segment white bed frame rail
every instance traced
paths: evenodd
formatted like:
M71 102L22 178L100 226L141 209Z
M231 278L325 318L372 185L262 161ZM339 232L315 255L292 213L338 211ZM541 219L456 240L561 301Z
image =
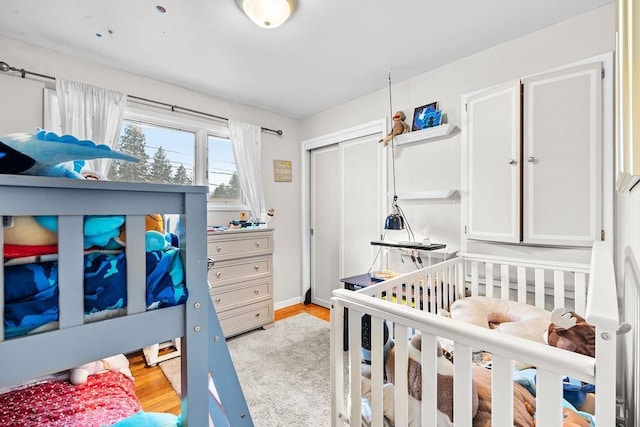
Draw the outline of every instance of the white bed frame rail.
M361 314L371 314L372 426L383 426L383 346L382 339L383 321L387 322L396 337L406 337L420 331L423 337L421 358L423 385L421 408L422 425L437 425L436 395L437 336L454 341L454 418L456 426L472 426L471 410L472 352L480 350L492 353L492 414L494 426L513 426L513 372L514 360L537 366L537 425L555 427L562 425L562 376L568 376L596 385L596 416L599 427L615 426L616 376L616 332L618 328L618 307L611 251L605 242L595 242L590 266L578 264L568 265L555 262L542 262L463 254L457 258L410 273L355 292L339 289L334 291L331 314L332 426L361 423ZM549 274L561 290L553 290L554 306L561 306L567 301L564 297L564 274L567 270L574 278L576 293L576 312L584 312L588 322L596 327L596 358L589 357L489 330L435 314L447 306L435 300L440 291L456 299L464 294L464 287L469 284L472 295L491 294L497 285L499 297L524 301L533 290L535 304L543 305L545 292L544 277ZM395 338L396 395L395 400L396 426L408 425L408 393L397 393L407 389L406 363L408 340ZM435 283L440 290L430 294L422 292L422 311L417 299L406 298L382 299L386 295L415 283ZM344 308L349 309L349 353L345 372L343 349ZM484 264L487 287L479 286L478 267ZM534 286L527 286L527 270L533 270ZM343 389L345 379L348 383L349 400L346 405ZM412 297L420 297L419 291L406 287ZM509 270L515 266L515 283L510 280ZM467 265L470 271L470 281L465 281ZM499 280L491 276L494 271L500 271ZM585 283L589 275L588 294ZM424 304L431 297L431 304ZM583 291L586 297L578 296Z

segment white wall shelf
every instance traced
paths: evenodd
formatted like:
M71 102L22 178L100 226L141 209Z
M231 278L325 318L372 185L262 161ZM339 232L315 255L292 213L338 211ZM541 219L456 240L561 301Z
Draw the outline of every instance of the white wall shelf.
M430 140L448 135L456 129L455 125L449 123L417 131L410 132L396 136L394 140L394 145L400 145Z
M418 192L403 193L397 194L399 200L422 200L443 199L447 199L452 197L458 190L452 189L446 189L444 190L438 190Z

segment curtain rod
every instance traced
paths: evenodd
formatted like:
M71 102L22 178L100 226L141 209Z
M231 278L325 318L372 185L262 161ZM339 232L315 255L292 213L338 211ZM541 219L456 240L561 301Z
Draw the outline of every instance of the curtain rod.
M204 112L162 102L145 98L132 95L126 95L130 98L141 101L168 107L173 111L180 110L221 120L228 121L230 120L228 118ZM0 71L5 72L12 71L21 73L21 77L24 78L28 75L31 75L46 79L55 80L57 79L55 77L30 71L23 69L18 69L7 64L6 62L0 61ZM284 132L281 130L276 130L264 127L261 127L261 131L266 132L270 132L281 136Z

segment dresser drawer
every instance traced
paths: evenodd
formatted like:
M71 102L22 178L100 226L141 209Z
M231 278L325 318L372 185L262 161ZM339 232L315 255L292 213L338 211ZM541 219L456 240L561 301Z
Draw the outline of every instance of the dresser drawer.
M272 298L272 279L268 278L244 283L238 283L220 287L212 288L211 293L212 300L217 313L221 313L227 310L231 310L261 301L267 300Z
M273 322L273 305L272 301L268 301L249 305L240 309L227 311L219 315L220 323L225 337L227 337L258 328L267 324Z
M240 281L245 281L268 277L272 275L272 256L265 257L243 258L244 259L216 262L213 267L208 273L208 279L211 286L216 287L225 285Z
M207 252L209 257L213 258L216 262L231 259L271 254L273 251L272 232L250 232L231 234L227 235L223 232L218 235L208 237L208 245Z

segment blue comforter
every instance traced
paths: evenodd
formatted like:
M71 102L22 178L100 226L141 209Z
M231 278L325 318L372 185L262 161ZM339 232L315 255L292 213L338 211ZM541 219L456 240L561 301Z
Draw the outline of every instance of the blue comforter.
M5 267L5 296L4 317L5 339L25 334L45 324L58 320L58 261L19 265ZM93 252L85 255L84 284L84 310L86 314L127 307L126 277L126 258L124 252L113 254ZM185 303L188 295L184 282L184 271L179 249L172 247L161 250L150 251L146 253L146 304L149 309L176 305Z

